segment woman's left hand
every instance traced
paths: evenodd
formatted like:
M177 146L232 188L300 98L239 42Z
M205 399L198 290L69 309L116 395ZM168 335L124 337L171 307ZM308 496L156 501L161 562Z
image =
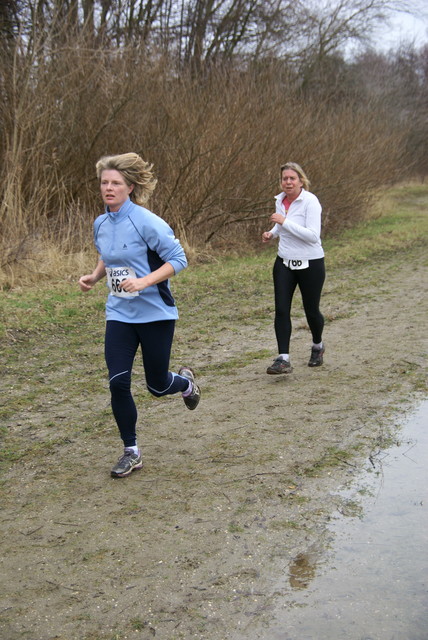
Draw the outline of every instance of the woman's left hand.
M142 278L127 278L120 283L120 288L129 293L138 292L136 291L141 291L147 287L144 277Z
M271 222L276 223L282 225L284 222L286 218L282 215L281 214L276 212L277 213L272 214L271 219L270 217Z

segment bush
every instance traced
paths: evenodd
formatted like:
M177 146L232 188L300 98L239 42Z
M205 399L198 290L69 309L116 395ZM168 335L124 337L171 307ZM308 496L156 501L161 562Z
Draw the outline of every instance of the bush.
M171 61L135 47L111 50L89 46L84 33L67 39L65 26L63 37L56 37L47 49L46 39L1 58L0 68L5 98L0 106L1 130L0 282L10 282L19 275L27 280L41 272L61 277L78 269L92 244L92 220L102 210L94 170L96 160L103 154L136 151L153 164L160 183L149 206L175 228L177 234L196 254L226 248L240 248L259 242L260 232L268 227L268 216L273 210L273 197L279 190L279 165L288 160L300 162L312 180L312 188L324 205L324 232L330 234L362 218L379 188L394 178L406 132L383 113L379 102L360 104L343 100L336 106L326 99L303 96L298 79L276 64L256 67L215 69L202 77L175 71ZM62 259L54 270L52 254Z

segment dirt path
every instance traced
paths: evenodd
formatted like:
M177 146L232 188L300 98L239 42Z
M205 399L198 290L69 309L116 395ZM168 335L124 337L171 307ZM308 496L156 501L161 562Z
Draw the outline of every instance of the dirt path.
M111 428L107 394L82 394L78 405L68 400L66 384L68 365L56 363L56 378L47 385L45 400L6 425L16 433L16 446L36 437L35 430L47 412L52 414L51 428L61 430L62 442L42 445L38 454L10 465L3 477L3 491L0 635L4 640L93 640L160 639L245 640L249 627L268 625L269 612L294 558L324 538L325 525L339 498L333 494L378 447L386 445L399 411L425 389L427 294L427 270L422 251L411 260L355 269L329 279L323 300L329 321L325 334L327 349L323 368L307 368L309 337L303 323L295 323L291 352L294 371L290 376L265 376L267 360L247 355L275 349L271 318L223 331L210 348L199 351L193 364L202 372L203 399L197 411L189 413L175 397L158 401L141 396L147 418L144 440L145 468L124 480L110 480L108 472L118 452L117 435ZM93 409L93 398L98 407L96 434L79 428ZM359 278L358 293L350 304L344 292L348 278ZM30 358L54 360L48 344ZM79 384L71 376L67 384Z

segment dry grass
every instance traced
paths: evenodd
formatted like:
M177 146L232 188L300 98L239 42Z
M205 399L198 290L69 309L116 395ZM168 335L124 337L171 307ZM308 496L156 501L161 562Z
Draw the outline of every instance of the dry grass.
M132 48L113 52L89 47L84 37L73 34L72 41L66 34L52 42L48 56L45 41L16 51L14 58L4 57L0 63L1 76L5 79L5 99L0 105L1 136L0 167L0 286L14 286L16 281L32 281L40 277L56 277L58 270L76 271L92 257L91 240L92 221L101 209L93 165L101 155L134 150L153 163L160 182L150 207L170 223L191 254L203 259L221 248L229 251L255 242L266 225L278 187L278 167L283 161L294 160L305 166L324 208L325 233L330 235L353 224L365 215L378 188L395 174L406 130L396 127L378 105L335 104L303 98L293 78L270 69L217 71L202 79L173 73L169 61Z

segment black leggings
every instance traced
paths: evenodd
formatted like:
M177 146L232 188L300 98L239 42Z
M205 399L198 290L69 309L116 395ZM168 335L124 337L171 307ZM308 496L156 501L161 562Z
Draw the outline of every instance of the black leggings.
M315 344L319 344L322 340L322 334L324 326L324 318L319 309L321 293L325 278L325 269L324 258L309 260L309 268L299 270L292 270L284 265L282 258L277 256L273 269L273 274L275 298L275 320L274 324L279 353L289 353L289 346L292 328L291 317L291 308L293 295L298 284L301 294L306 318Z
M137 409L131 391L131 378L133 363L138 347L141 346L147 388L155 397L186 391L190 382L185 378L169 371L169 361L175 325L174 319L155 322L137 324L114 321L107 321L105 337L105 357L109 373L109 381L111 396L111 406L125 447L135 446L136 442Z

